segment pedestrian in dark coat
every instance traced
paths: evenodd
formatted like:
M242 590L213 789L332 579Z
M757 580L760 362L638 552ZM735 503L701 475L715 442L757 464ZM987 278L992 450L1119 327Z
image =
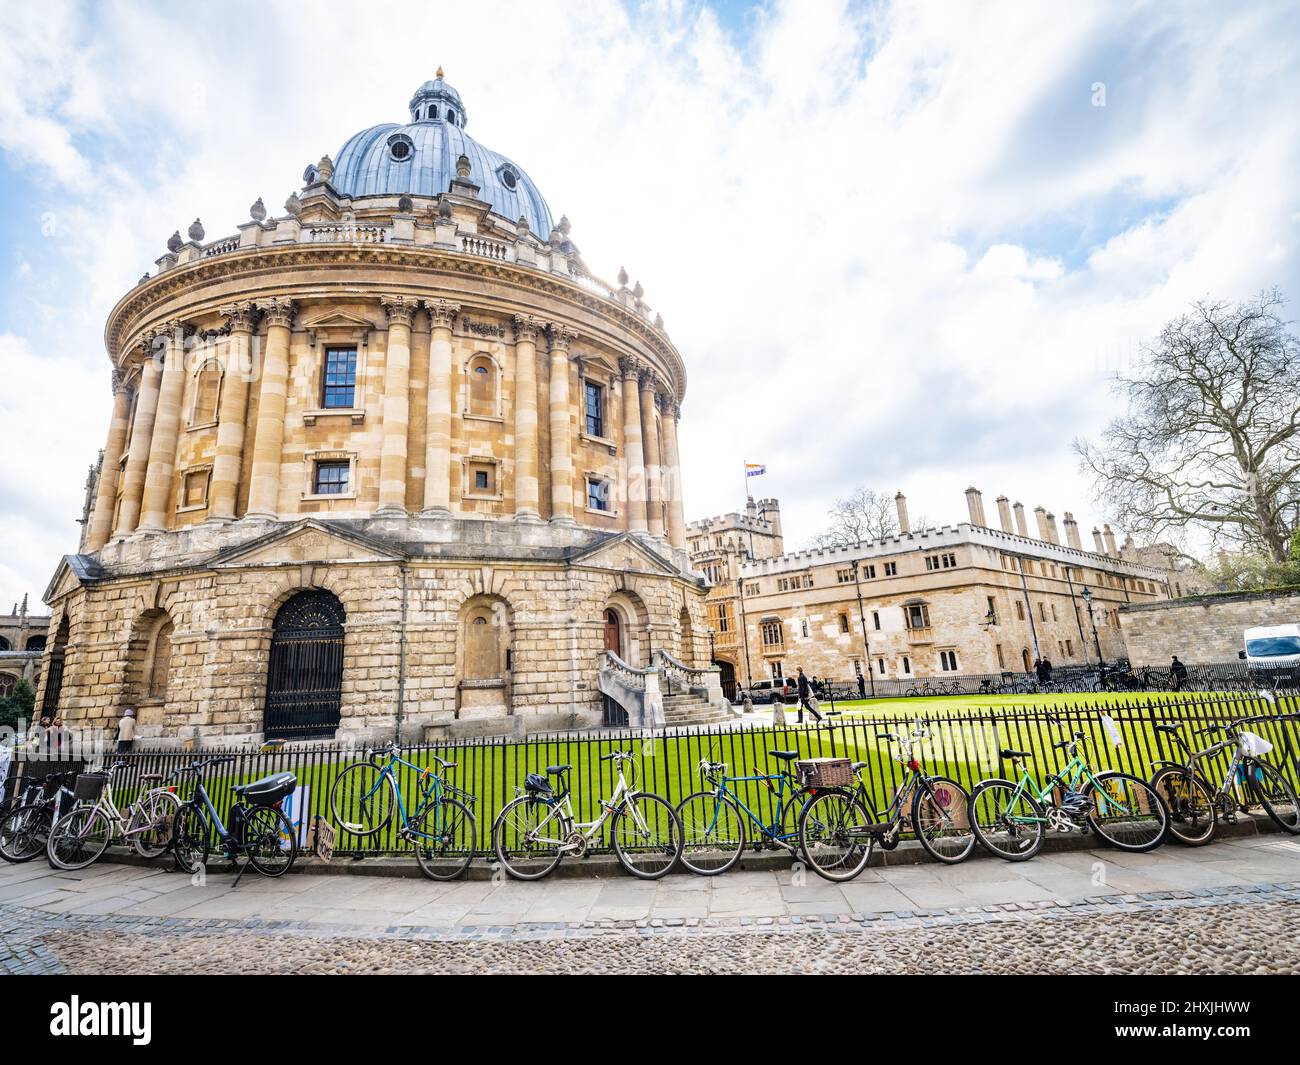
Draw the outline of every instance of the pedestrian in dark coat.
M821 722L823 719L812 698L812 690L809 681L801 667L797 667L798 713L797 723L803 724L803 712L806 708L817 722Z

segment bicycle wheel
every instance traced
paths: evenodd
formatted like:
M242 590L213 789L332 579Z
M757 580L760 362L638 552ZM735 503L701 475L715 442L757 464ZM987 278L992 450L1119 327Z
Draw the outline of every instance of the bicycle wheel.
M955 864L968 858L977 843L971 824L969 796L957 782L945 777L935 776L928 778L929 790L921 783L914 795L911 814L913 832L924 848L931 856L942 863Z
M524 795L513 800L502 809L493 827L494 850L500 863L511 877L522 880L538 880L550 874L559 864L563 856L562 841L568 837L570 829L553 806L530 795Z
M629 796L615 815L611 831L615 851L623 867L635 877L646 880L656 880L667 874L676 864L682 853L683 837L681 823L671 803L656 794L640 792Z
M1151 777L1151 786L1164 801L1169 812L1169 832L1179 841L1191 847L1207 844L1214 836L1217 818L1217 810L1212 791L1207 785L1183 767L1164 767Z
M1091 827L1105 840L1120 849L1132 852L1142 852L1152 850L1163 842L1168 831L1169 816L1162 799L1150 785L1134 775L1111 771L1098 774L1095 780L1100 789L1089 782L1081 791L1093 800L1088 816Z
M394 806L394 784L392 778L382 769L367 761L349 766L337 776L330 790L330 810L336 824L344 830L360 837L372 836L386 828L392 819Z
M1300 802L1293 788L1271 764L1252 758L1247 764L1247 779L1251 790L1270 819L1283 831L1293 835L1300 834Z
M458 800L446 798L427 805L407 826L414 835L414 846L416 859L423 873L432 880L449 881L464 875L473 858L477 837L476 821L470 810Z
M179 870L193 875L206 865L209 856L210 836L207 817L202 807L195 803L185 803L174 815L171 844L174 862Z
M820 876L835 883L854 879L868 865L875 838L865 830L875 822L876 816L853 793L838 790L820 792L804 806L800 819L800 845L807 864Z
M97 806L87 805L74 808L56 822L49 833L46 850L49 863L56 868L69 871L87 868L105 852L114 834L114 825Z
M26 862L45 852L53 816L53 808L50 804L34 803L20 806L11 811L0 826L0 858L15 864Z
M731 869L740 858L746 842L746 832L742 813L730 796L719 796L715 791L701 791L688 796L678 806L676 811L682 827L683 843L681 862L689 870L700 875L717 875Z
M244 849L250 864L261 874L268 877L279 877L291 869L297 857L297 838L292 824L280 809L273 807L248 807L246 811L244 821Z
M176 811L180 808L180 799L174 793L164 790L155 790L148 793L135 807L128 827L127 835L135 851L143 858L152 859L161 856L167 849L171 841Z
M1045 813L1039 802L1009 780L985 780L976 785L970 793L969 806L972 827L977 840L991 853L1008 861L1023 861L1032 858L1042 847L1045 835Z

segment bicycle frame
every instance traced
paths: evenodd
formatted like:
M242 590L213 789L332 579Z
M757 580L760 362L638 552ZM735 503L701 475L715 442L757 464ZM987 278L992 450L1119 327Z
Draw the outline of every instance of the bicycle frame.
M778 844L792 850L797 849L797 844L790 841L798 839L798 830L788 833L781 832L781 815L785 812L787 785L792 802L799 793L799 788L788 773L760 774L740 776L720 776L714 793L720 802L714 812L714 821L709 825L710 832L715 827L722 799L727 796L743 811L751 823L757 826L764 836ZM730 785L746 782L762 782L776 798L774 820L770 826L760 816L750 809L741 797ZM774 780L777 786L773 788Z
M109 769L109 777L100 796L89 809L104 815L110 824L112 833L110 839L121 838L125 840L156 828L154 824L142 824L136 827L131 827L134 816L143 800L158 791L164 791L168 789L160 788L150 789L131 803L125 814L118 808L112 794L114 777L119 766L114 766ZM88 818L82 828L80 835L84 837L93 825L93 819ZM73 813L75 806L67 812Z
M1164 761L1156 764L1183 767L1194 779L1207 780L1214 779L1197 771L1197 762L1209 760L1231 748L1233 753L1223 779L1213 795L1214 801L1221 802L1231 796L1238 805L1247 806L1235 792L1239 771L1249 758L1241 749L1237 727L1246 722L1238 722L1231 726L1234 730L1228 737L1200 751L1193 751L1185 738L1176 732L1169 734L1187 751L1187 760L1183 762Z
M550 812L528 835L531 842L557 846L562 853L579 849L596 837L608 819L623 806L632 793L620 764L618 768L618 782L610 799L600 801L601 815L593 821L583 822L576 820L572 810L571 791L566 787L562 794L549 797L540 795L535 796L536 800L550 807ZM551 838L541 834L544 827L552 823L556 821L565 832L564 838ZM640 813L633 807L633 814L638 820L638 828L645 830L646 826L640 819ZM574 829L579 832L581 839L576 841L570 838Z
M1115 800L1094 774L1088 761L1077 753L1078 739L1069 742L1067 752L1071 758L1065 767L1047 778L1041 788L1036 787L1027 768L1020 766L1021 775L1008 805L1015 804L1026 792L1038 803L1051 808L1056 808L1057 804L1049 800L1056 786L1068 791L1077 791L1080 783L1090 784L1101 804L1100 814L1105 817L1112 813L1128 814L1133 812L1122 803ZM1052 818L1020 815L1008 815L1008 819L1023 824L1049 824Z
M473 797L450 785L428 767L421 767L403 758L390 748L388 761L381 770L374 785L362 798L363 802L372 799L383 785L389 786L396 798L401 821L400 832L406 836L434 840L440 837L435 834L430 834L411 827L412 820L417 819L432 804L440 807L445 794L452 793L472 801ZM397 778L396 765L402 765L419 774L420 799L409 814Z

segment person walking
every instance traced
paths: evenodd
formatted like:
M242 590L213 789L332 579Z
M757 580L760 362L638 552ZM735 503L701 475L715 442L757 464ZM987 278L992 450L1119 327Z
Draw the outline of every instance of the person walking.
M1037 679L1040 684L1045 683L1048 678L1044 660L1037 657L1034 661L1034 671Z
M132 749L135 736L136 721L134 708L127 707L124 711L123 715L118 724L117 743L117 753L127 753Z
M812 691L810 683L801 666L797 670L798 715L797 720L798 724L803 724L803 714L805 707L817 722L821 722L823 719L812 696Z
M867 696L867 689L865 677L863 673L859 672L857 675L857 687L860 699L865 700Z
M1186 682L1188 674L1187 668L1175 653L1172 657L1170 669L1171 686L1173 691L1181 691Z

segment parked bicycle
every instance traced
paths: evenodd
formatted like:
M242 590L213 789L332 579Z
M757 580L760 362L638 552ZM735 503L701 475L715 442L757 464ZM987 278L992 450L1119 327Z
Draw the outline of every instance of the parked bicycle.
M113 779L128 763L116 762L105 772L83 773L77 776L73 791L74 805L56 821L48 837L47 856L51 866L65 870L85 869L101 857L116 837L130 844L142 858L153 859L163 855L169 846L176 813L181 804L179 797L166 787L152 787L139 796L122 812L113 801ZM162 774L150 773L140 778L142 784L162 782Z
M33 788L35 796L32 800L12 809L0 824L0 858L13 863L26 862L45 852L52 827L62 811L72 800L73 794L68 785L77 775L76 771L64 771L49 774L39 779L38 789Z
M1159 723L1153 727L1177 743L1186 755L1182 761L1158 760L1150 782L1169 807L1171 835L1187 845L1198 846L1210 842L1214 835L1218 818L1234 823L1239 812L1248 812L1252 798L1279 828L1291 834L1300 834L1300 799L1278 769L1261 758L1272 745L1242 726L1269 718L1258 716L1239 719L1226 724L1213 724L1193 730L1193 735L1218 734L1223 737L1202 750L1193 751L1183 734L1184 722ZM1211 784L1206 764L1217 755L1232 751L1226 772L1217 787ZM1300 715L1291 714L1270 720L1296 720Z
M205 786L204 772L209 768L236 762L234 756L219 756L191 763L176 770L171 777L193 777L193 794L175 813L172 849L177 868L192 874L205 867L214 842L234 865L241 856L246 859L236 878L236 884L250 865L264 876L277 877L291 870L297 855L297 841L293 826L281 809L282 801L295 791L297 783L295 775L288 772L277 773L232 789L236 797L228 812L229 822L223 821Z
M1034 757L1029 751L1005 749L999 753L1019 771L1018 779L984 779L971 790L972 825L977 839L992 853L1007 860L1022 861L1033 857L1041 849L1047 828L1063 832L1091 830L1122 851L1144 852L1159 846L1168 832L1169 816L1163 800L1153 788L1136 776L1118 771L1094 772L1088 760L1077 752L1087 737L1076 729L1070 739L1052 744L1068 758L1064 768L1048 776L1040 789L1022 764ZM1049 718L1059 728L1062 722Z
M711 786L688 796L676 806L684 834L682 865L700 875L717 875L731 869L740 858L748 840L747 823L756 829L755 850L765 846L787 850L796 858L801 857L798 827L800 813L810 797L810 791L796 779L790 767L800 756L792 750L769 750L767 754L783 765L776 773L761 773L756 767L750 775L729 776L727 763L705 759L700 760L698 772ZM749 807L738 792L736 784L759 783L772 795L773 813L768 819Z
M366 749L365 760L345 768L334 781L330 793L330 808L334 821L348 832L364 837L377 834L393 822L395 811L399 818L398 835L402 840L412 843L418 864L427 877L444 882L464 875L472 860L477 837L476 820L471 808L478 798L448 781L444 775L458 764L430 754L438 769L421 767L401 757L399 746L394 742L383 749ZM409 813L398 781L399 765L417 773L417 796ZM387 755L387 762L375 762L377 752Z
M567 854L583 858L608 821L615 854L631 875L651 881L667 874L682 856L683 826L669 801L653 793L636 790L635 780L628 781L629 771L634 776L634 757L630 751L617 751L601 756L601 761L612 761L618 778L612 795L599 801L600 815L587 823L575 819L569 783L570 764L548 766L545 774L529 773L523 785L516 788L517 795L501 810L493 826L494 851L503 868L515 879L538 880L550 874Z
M906 774L881 819L874 809L874 799L861 772L867 762L853 762L853 786L819 791L802 810L799 826L801 848L814 871L831 881L850 881L866 867L876 842L888 851L896 848L907 825L929 855L938 861L951 865L967 859L976 845L969 814L969 796L956 780L925 772L914 748L928 737L928 727L916 725L907 733L877 732L877 738L899 746L898 760Z

